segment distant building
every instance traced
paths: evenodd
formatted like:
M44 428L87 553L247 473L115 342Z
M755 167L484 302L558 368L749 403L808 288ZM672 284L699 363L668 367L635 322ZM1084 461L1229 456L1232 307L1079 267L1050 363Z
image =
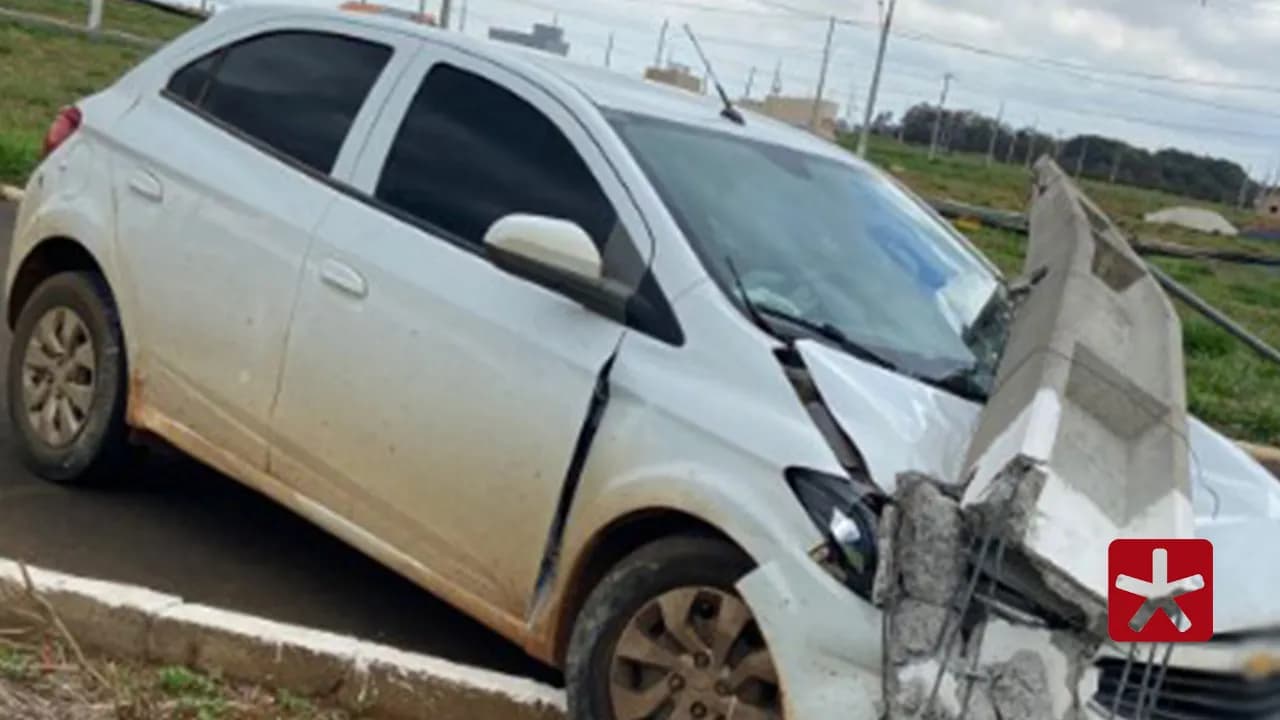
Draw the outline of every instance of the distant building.
M1269 220L1280 222L1280 189L1271 189L1260 194L1255 204L1256 209L1259 215Z
M739 103L744 107L797 127L810 130L812 124L815 101L813 97L793 97L771 94L762 100L744 99ZM812 129L819 135L833 141L836 135L838 106L834 101L823 100L818 103L817 127Z
M697 93L704 93L704 87L702 79L692 73L688 67L680 64L670 64L666 68L650 67L645 70L644 77L649 80L666 84Z
M490 39L525 46L561 56L567 56L571 46L564 40L564 33L562 28L555 26L538 23L533 25L531 32L526 33L521 31L499 28L491 28L488 34Z

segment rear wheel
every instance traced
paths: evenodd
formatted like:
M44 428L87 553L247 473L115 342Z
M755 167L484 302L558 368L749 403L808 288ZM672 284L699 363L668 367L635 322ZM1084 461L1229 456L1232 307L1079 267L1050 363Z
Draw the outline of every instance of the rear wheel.
M48 480L70 484L91 484L111 479L129 454L124 417L126 371L122 338L114 302L102 276L89 272L65 272L47 278L35 290L18 316L10 351L7 382L10 417L24 461L38 474Z
M749 609L732 587L752 567L749 559L729 543L710 538L679 537L661 540L644 547L620 562L593 591L575 624L566 670L571 719L585 720L781 720L782 712L778 681L770 654Z

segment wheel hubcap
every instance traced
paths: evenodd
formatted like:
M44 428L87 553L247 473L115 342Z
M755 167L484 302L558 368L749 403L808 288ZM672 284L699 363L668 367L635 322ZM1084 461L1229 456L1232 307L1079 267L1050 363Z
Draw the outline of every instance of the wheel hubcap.
M616 720L782 720L777 676L770 656L748 607L735 595L711 587L688 587L668 591L645 606L632 617L617 643L612 661L610 693Z
M46 312L37 323L25 351L22 372L22 400L32 429L41 440L52 447L62 447L74 440L86 422L93 404L96 375L96 359L91 335L82 319L68 307L56 307Z

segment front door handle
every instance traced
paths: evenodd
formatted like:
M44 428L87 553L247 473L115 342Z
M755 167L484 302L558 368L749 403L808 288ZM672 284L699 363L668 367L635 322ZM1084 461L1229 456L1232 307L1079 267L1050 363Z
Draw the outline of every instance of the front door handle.
M320 274L322 281L339 291L357 298L366 297L368 290L367 284L363 276L350 266L335 259L329 258L322 261L320 268Z
M150 201L159 202L163 200L163 185L155 175L146 170L139 169L130 177L129 186L132 192Z

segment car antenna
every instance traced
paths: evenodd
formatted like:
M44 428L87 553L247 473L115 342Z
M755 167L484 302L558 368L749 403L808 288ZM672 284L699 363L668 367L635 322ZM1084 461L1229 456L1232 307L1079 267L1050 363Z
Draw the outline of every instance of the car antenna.
M745 125L744 117L735 107L715 74L711 64L701 47L689 24L685 22L683 26L705 68L708 75L715 87L719 96L723 103L723 107L720 114L727 119L739 125Z

